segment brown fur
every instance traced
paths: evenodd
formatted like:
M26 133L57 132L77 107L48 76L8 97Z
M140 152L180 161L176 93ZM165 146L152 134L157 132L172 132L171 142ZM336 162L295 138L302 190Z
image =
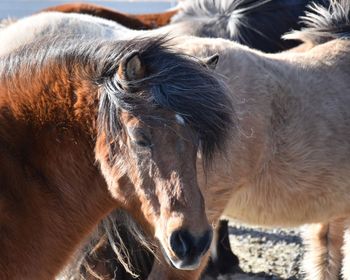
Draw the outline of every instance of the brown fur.
M152 29L156 28L161 27L170 23L171 16L172 17L179 11L175 10L167 11L162 13L148 14L139 14L135 15L122 13L110 8L105 7L90 3L69 3L47 8L43 10L43 12L52 11L68 13L78 13L87 14L103 18L114 21L132 29L140 30L143 29Z
M88 235L98 220L102 219L117 204L108 193L106 184L95 163L93 136L95 110L96 96L91 94L91 89L98 90L91 84L73 84L67 88L68 77L66 72L56 69L42 69L40 74L48 80L47 89L34 82L31 86L21 84L21 75L9 84L3 81L0 86L1 98L0 136L1 150L0 155L1 207L0 230L1 234L0 279L50 279L63 267L81 240ZM49 101L39 97L42 92L52 95ZM56 77L61 77L63 82L59 82ZM50 73L56 73L55 79ZM74 97L71 88L75 88ZM19 259L23 260L19 266ZM58 95L62 98L53 98Z
M225 90L211 72L198 63L168 50L163 38L118 42L81 41L76 37L70 41L43 37L35 43L29 43L1 58L0 65L0 210L0 279L51 279L58 274L80 244L91 232L98 222L115 208L122 208L130 212L143 226L149 235L155 236L170 261L178 258L169 240L174 231L185 230L195 237L211 231L205 214L203 198L197 185L195 162L198 144L195 139L201 135L204 142L207 130L199 132L201 123L207 125L198 115L186 114L188 122L198 126L198 130L194 130L191 125L177 123L173 106L177 106L176 113L191 109L180 98L189 98L200 107L208 98L199 104L197 90L208 95L224 98ZM162 74L168 70L162 63L168 63L205 81L197 85L179 81L173 77L182 71L167 72L167 86L172 86L174 97L166 96L168 89L163 86L163 96L172 102L165 107L152 91L160 87L161 80L156 69ZM197 265L206 250L204 246L189 265ZM206 106L216 117L230 116L217 108L212 111ZM124 77L117 76L121 67L128 74ZM146 87L146 80L153 85L151 89ZM181 83L181 92L177 91L177 83ZM208 151L215 141L211 139ZM130 101L136 99L135 107Z

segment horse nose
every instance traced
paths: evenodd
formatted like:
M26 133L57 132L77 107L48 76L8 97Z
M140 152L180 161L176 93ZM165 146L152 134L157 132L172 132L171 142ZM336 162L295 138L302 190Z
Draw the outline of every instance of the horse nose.
M172 250L180 260L187 260L187 262L191 262L191 260L194 260L205 253L209 248L211 243L212 237L212 231L211 229L204 232L205 233L198 237L193 236L188 230L178 230L172 233L170 237L170 245Z

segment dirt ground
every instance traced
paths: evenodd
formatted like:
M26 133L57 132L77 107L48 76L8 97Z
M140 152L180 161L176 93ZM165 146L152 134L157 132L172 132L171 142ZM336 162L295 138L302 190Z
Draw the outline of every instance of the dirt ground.
M300 263L304 252L299 228L293 229L270 229L254 228L240 225L230 221L229 226L230 242L233 252L239 257L240 263L240 267L245 274L225 275L219 276L218 280L264 280L262 279L279 280L285 279L292 280L297 280L302 279L302 273L300 270ZM205 277L204 280L214 280L209 277Z

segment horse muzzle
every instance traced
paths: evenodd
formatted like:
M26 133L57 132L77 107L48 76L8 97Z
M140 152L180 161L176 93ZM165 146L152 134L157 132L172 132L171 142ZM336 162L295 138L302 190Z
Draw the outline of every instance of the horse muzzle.
M212 229L206 230L203 234L199 236L195 236L191 234L188 230L181 229L173 232L170 237L169 240L170 247L172 252L175 257L171 257L167 254L165 254L172 266L178 269L185 270L193 270L199 267L201 258L208 250L210 246L212 239L213 234Z

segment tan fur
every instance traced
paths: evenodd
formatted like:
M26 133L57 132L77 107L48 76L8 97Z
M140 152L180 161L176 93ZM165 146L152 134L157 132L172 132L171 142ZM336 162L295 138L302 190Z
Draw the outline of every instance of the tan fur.
M343 261L345 255L346 259L347 250L344 244L345 223L345 219L339 219L328 223L308 225L303 232L303 237L305 244L305 255L303 263L303 270L307 279L317 279L338 280L342 270L344 275L346 274L345 270L346 266L346 261ZM288 53L297 52L305 52L310 50L318 44L316 44L307 40L298 46L287 51ZM349 272L345 279L349 279L350 275Z
M226 41L193 39L184 48L197 55L219 52L223 58L218 62L217 71L228 78L227 83L231 89L233 101L239 114L239 133L233 135L227 149L226 158L217 161L214 173L219 173L222 178L228 178L220 184L230 184L232 197L224 213L246 222L271 226L292 226L306 223L327 221L334 217L348 214L350 210L347 200L348 196L347 168L338 166L345 158L347 144L339 145L340 139L334 136L341 132L346 134L346 120L349 116L342 114L346 102L350 102L347 92L348 88L347 74L340 69L348 64L347 51L350 42L338 40L316 47L307 53L266 55ZM335 131L330 134L328 125L332 125ZM212 179L208 174L208 191ZM322 77L327 78L327 84L322 83ZM341 100L329 104L336 97ZM327 115L327 123L322 120ZM202 49L195 48L196 44ZM333 86L328 86L331 81Z
M341 265L343 256L341 252L341 249L343 245L344 223L344 218L324 224L313 224L305 227L303 234L304 244L305 242L305 253L303 265L303 269L306 273L306 279L310 280L315 279L329 280L332 279L339 279L341 270Z
M219 52L220 60L215 71L226 76L232 95L232 99L239 114L239 133L232 136L226 155L218 158L212 172L204 179L199 168L199 182L205 197L210 221L218 220L222 206L227 204L224 214L240 221L267 226L297 226L309 223L321 223L326 224L334 219L348 216L350 211L349 196L348 162L347 121L350 117L345 113L350 102L348 73L344 70L350 62L348 56L350 45L348 41L335 40L315 48L305 53L286 53L274 55L266 55L224 40L197 39L187 40L180 49L199 56L207 56ZM325 269L330 271L328 275L337 274L340 255L337 251L341 244L339 233L342 227L340 219L337 224L331 225L332 232L328 237L333 243L329 249L332 261ZM228 192L232 192L230 201L226 201ZM327 122L320 121L327 115ZM331 279L323 275L320 279Z

